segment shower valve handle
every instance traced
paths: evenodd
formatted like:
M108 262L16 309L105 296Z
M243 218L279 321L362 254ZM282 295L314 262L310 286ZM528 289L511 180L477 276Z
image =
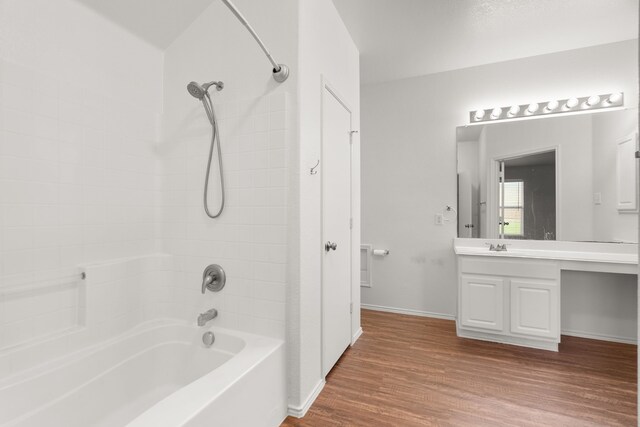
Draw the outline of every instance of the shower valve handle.
M212 292L218 292L224 288L226 281L226 275L222 267L216 264L211 264L205 268L203 275L202 290L203 295L207 289Z

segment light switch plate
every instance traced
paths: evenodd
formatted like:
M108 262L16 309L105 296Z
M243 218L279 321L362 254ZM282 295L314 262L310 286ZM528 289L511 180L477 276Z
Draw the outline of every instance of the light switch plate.
M599 205L602 203L602 199L601 194L600 192L597 192L593 194L593 202L595 205Z

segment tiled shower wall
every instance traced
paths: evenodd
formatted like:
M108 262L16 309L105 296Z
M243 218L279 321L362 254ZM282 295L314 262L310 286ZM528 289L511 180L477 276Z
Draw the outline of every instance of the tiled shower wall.
M289 198L291 178L298 167L288 158L295 156L295 144L291 137L297 130L296 96L298 79L298 0L238 0L236 4L270 46L277 46L278 58L292 68L289 78L281 84L272 79L270 66L242 25L236 21L222 2L215 1L166 49L164 59L162 141L160 145L162 191L159 229L164 252L174 255L177 268L171 304L164 308L193 323L198 313L213 307L219 309L219 316L212 324L284 338L286 289L291 286L288 261L295 237L289 230L296 196ZM226 87L220 92L212 90L211 95L219 117L227 197L225 211L216 219L207 218L203 209L203 191L211 128L201 103L187 94L186 85L191 81L223 81ZM200 294L204 267L213 263L220 264L227 272L227 285L221 292ZM217 211L219 190L215 157L209 188L211 211Z
M173 293L164 308L164 313L193 321L198 312L214 307L219 311L218 325L284 338L287 242L288 170L288 115L290 111L287 93L281 92L258 98L215 103L221 134L226 192L225 210L218 219L209 219L203 211L203 190L211 130L201 105L196 102L192 103L191 124L174 138L166 141L161 178L162 186L160 231L165 252L174 255L176 268L173 284ZM219 293L201 295L202 271L210 263L220 264L227 272L227 286ZM216 154L214 158L210 182L210 211L217 212L220 195Z
M0 354L21 344L24 349L31 343L91 324L91 319L102 318L100 336L108 336L143 320L160 316L180 317L193 323L198 312L214 307L220 310L218 325L284 337L289 163L287 147L290 114L285 84L265 91L249 89L241 83L255 82L259 68L233 63L238 58L254 58L234 50L254 51L253 39L219 54L231 59L224 64L245 74L234 74L234 87L247 89L248 99L229 92L214 94L222 135L227 197L225 212L216 221L203 216L202 193L211 130L201 105L186 94L185 83L198 75L191 61L176 61L73 0L0 2ZM162 268L105 282L79 281L79 265L108 265L121 272L121 263L161 251L169 253ZM219 294L200 295L202 270L210 263L219 263L228 271L228 286ZM224 17L214 10L223 6L215 3L195 25L205 31L235 31L245 36L244 28L222 29L210 22ZM92 312L88 302L100 291L110 312ZM211 178L211 209L215 209L219 187L215 165ZM166 80L165 69L179 62L183 76ZM68 335L77 344L85 343L85 332ZM124 308L112 300L118 295L130 295ZM201 56L196 49L183 49L184 54ZM161 116L165 123L162 141L159 134ZM181 43L191 46L190 34L176 45ZM256 56L255 61L261 64L264 58Z
M28 0L0 3L0 349L77 326L80 322L81 295L77 265L155 252L157 246L154 227L154 209L157 161L155 156L162 91L162 53L73 1Z
M173 265L173 257L161 254L148 255L106 260L79 266L79 270L86 274L86 278L51 280L42 284L15 286L10 292L5 288L4 316L18 316L22 319L34 318L33 332L20 341L12 340L21 330L15 327L6 330L0 353L0 378L18 373L22 370L50 361L69 353L96 344L128 331L143 321L156 319L158 304L166 303L169 297ZM54 308L47 311L47 305ZM64 324L59 319L68 320Z

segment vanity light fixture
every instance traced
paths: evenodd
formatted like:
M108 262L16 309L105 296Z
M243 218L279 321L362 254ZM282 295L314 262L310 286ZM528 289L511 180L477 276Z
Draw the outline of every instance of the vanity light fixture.
M593 95L589 97L585 103L585 105L587 108L597 106L595 105L599 104L601 99L600 96L596 95Z
M555 110L559 107L559 102L555 100L548 102L544 110L547 113L553 112Z
M610 95L609 96L605 102L608 105L619 103L623 96L623 94L619 92L615 92L617 93L613 93Z
M570 110L574 108L579 104L579 100L577 98L573 97L567 100L565 104L565 110Z
M470 122L475 123L527 118L544 115L568 113L576 113L594 110L598 110L624 107L624 94L620 92L607 93L609 94L594 95L578 98L574 97L538 103L534 102L527 104L513 105L509 107L497 107L489 109L478 109L469 113Z

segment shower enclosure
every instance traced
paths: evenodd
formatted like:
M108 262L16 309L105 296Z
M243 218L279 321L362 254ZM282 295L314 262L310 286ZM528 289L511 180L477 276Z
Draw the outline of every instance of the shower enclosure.
M272 426L284 419L287 403L284 363L285 311L286 226L288 182L287 146L288 94L277 81L266 91L258 89L266 68L255 66L243 73L248 60L264 65L264 57L254 51L255 45L231 43L206 52L207 40L249 36L221 1L214 1L194 23L162 49L155 48L92 10L90 0L28 1L0 3L0 363L0 425L33 426L205 425L211 421ZM202 270L211 263L225 266L228 284L218 293L201 294ZM230 94L221 93L223 82L184 85L199 76L224 75ZM219 316L203 325L197 323L198 314L216 309ZM274 78L284 82L289 70L283 65L274 70ZM281 31L295 37L289 26L265 32L268 39ZM219 206L208 206L207 194L222 200ZM234 412L251 398L251 411ZM293 42L277 49L292 52ZM203 102L205 114L189 94ZM203 344L203 336L211 336L209 345ZM203 190L206 212L201 208ZM207 91L217 89L215 98Z
M296 0L233 1L211 0L180 2L158 0L150 10L145 1L107 2L92 0L25 0L0 2L0 397L0 424L69 426L114 425L200 425L213 421L223 425L277 425L288 412L299 416L311 404L314 388L323 379L303 375L308 372L320 373L320 331L310 327L319 315L320 225L316 208L320 198L320 175L302 174L318 162L320 118L317 81L324 72L353 108L356 127L358 118L358 53L330 0L303 2ZM202 292L203 270L216 263L226 272L226 286L219 292ZM358 204L354 209L353 234L359 235ZM353 163L359 164L357 141L352 148ZM359 316L353 313L354 329L359 329ZM353 262L353 276L357 278L359 266Z

